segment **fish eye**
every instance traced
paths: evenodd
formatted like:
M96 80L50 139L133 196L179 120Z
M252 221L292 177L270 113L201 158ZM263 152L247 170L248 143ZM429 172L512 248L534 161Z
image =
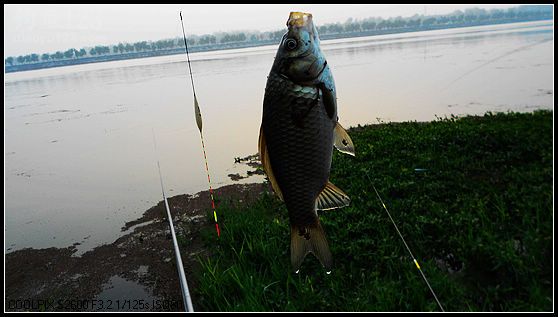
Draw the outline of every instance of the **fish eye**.
M298 42L294 39L290 38L285 41L285 46L287 50L293 50L297 48L298 44Z

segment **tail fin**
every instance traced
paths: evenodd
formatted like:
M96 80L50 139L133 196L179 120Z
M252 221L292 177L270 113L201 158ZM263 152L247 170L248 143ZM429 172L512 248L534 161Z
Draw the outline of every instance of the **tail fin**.
M332 254L331 253L326 239L324 230L318 220L317 220L315 224L305 227L303 226L291 225L291 263L294 270L298 272L301 264L307 254L311 252L315 255L324 267L328 273L331 271L333 264Z

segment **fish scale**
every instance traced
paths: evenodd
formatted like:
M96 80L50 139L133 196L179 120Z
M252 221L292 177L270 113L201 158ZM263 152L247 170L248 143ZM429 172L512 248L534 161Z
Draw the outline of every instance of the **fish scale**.
M264 114L262 124L268 144L273 145L268 148L271 162L276 177L285 199L291 223L304 226L315 223L317 216L315 210L315 199L328 182L333 146L333 130L335 122L327 116L323 103L320 99L317 88L298 85L279 75L272 72L269 77L264 100ZM302 127L296 125L292 113L297 110L308 111L302 120Z

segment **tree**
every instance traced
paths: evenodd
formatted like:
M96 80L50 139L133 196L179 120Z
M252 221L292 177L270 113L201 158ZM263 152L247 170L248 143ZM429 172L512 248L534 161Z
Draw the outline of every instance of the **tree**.
M502 19L504 16L504 12L501 10L495 9L491 9L490 12L490 17L491 19L496 21Z
M58 60L63 59L64 56L62 52L58 51L54 54L50 56L52 57L50 58Z
M368 19L362 22L362 29L365 30L374 30L376 27L376 22L373 21Z
M355 20L351 19L353 18L348 18L346 22L345 22L343 26L343 30L346 32L351 32L360 31L360 23Z
M339 23L332 24L334 23L330 24L327 24L327 27L328 33L334 34L337 33L341 33L343 29L342 25Z
M516 17L516 13L514 9L515 8L509 8L505 14L506 18L511 19L515 18Z
M395 20L395 25L397 28L401 28L405 27L405 20L400 16L398 16Z
M376 28L380 30L382 30L386 28L387 21L386 20L382 20L377 24Z
M45 53L41 55L41 60L44 61L48 61L50 59L50 55L47 53Z
M106 54L110 53L110 47L108 46L103 46L97 45L99 46L95 46L94 50L95 54L99 55ZM92 55L94 55L93 53Z
M449 18L446 16L440 16L436 18L436 24L440 25L444 25L449 23Z
M5 63L5 64L9 64L10 66L13 65L14 59L14 58L10 56L11 57L6 58Z
M74 57L74 53L75 49L71 48L73 49L68 49L65 53L64 51L64 56L66 59L70 59L70 58Z
M430 18L423 19L422 22L422 26L424 26L428 27L434 24L435 20L435 18L433 17L428 17Z
M416 28L420 27L421 23L421 18L419 17L413 17L412 19L408 21L407 26L409 27Z
M280 31L276 31L271 34L273 34L272 37L274 40L280 40L282 37L286 32L286 30L278 30Z

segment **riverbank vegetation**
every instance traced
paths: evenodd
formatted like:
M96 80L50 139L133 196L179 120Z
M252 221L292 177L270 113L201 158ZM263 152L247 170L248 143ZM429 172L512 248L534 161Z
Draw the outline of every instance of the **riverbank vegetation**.
M220 202L218 211L222 232L218 239L212 226L201 232L209 254L198 257L201 267L193 277L197 286L192 292L197 311L439 311L439 307L421 277L374 192L376 187L446 311L552 311L553 305L553 111L536 111L532 113L488 113L483 116L454 117L439 119L429 123L407 122L353 127L349 131L356 147L356 157L334 153L330 180L352 198L350 207L319 213L334 257L334 270L328 275L313 255L308 255L297 275L291 271L289 223L285 206L272 194L264 194L255 202L239 207ZM208 221L212 221L212 214L208 213Z

